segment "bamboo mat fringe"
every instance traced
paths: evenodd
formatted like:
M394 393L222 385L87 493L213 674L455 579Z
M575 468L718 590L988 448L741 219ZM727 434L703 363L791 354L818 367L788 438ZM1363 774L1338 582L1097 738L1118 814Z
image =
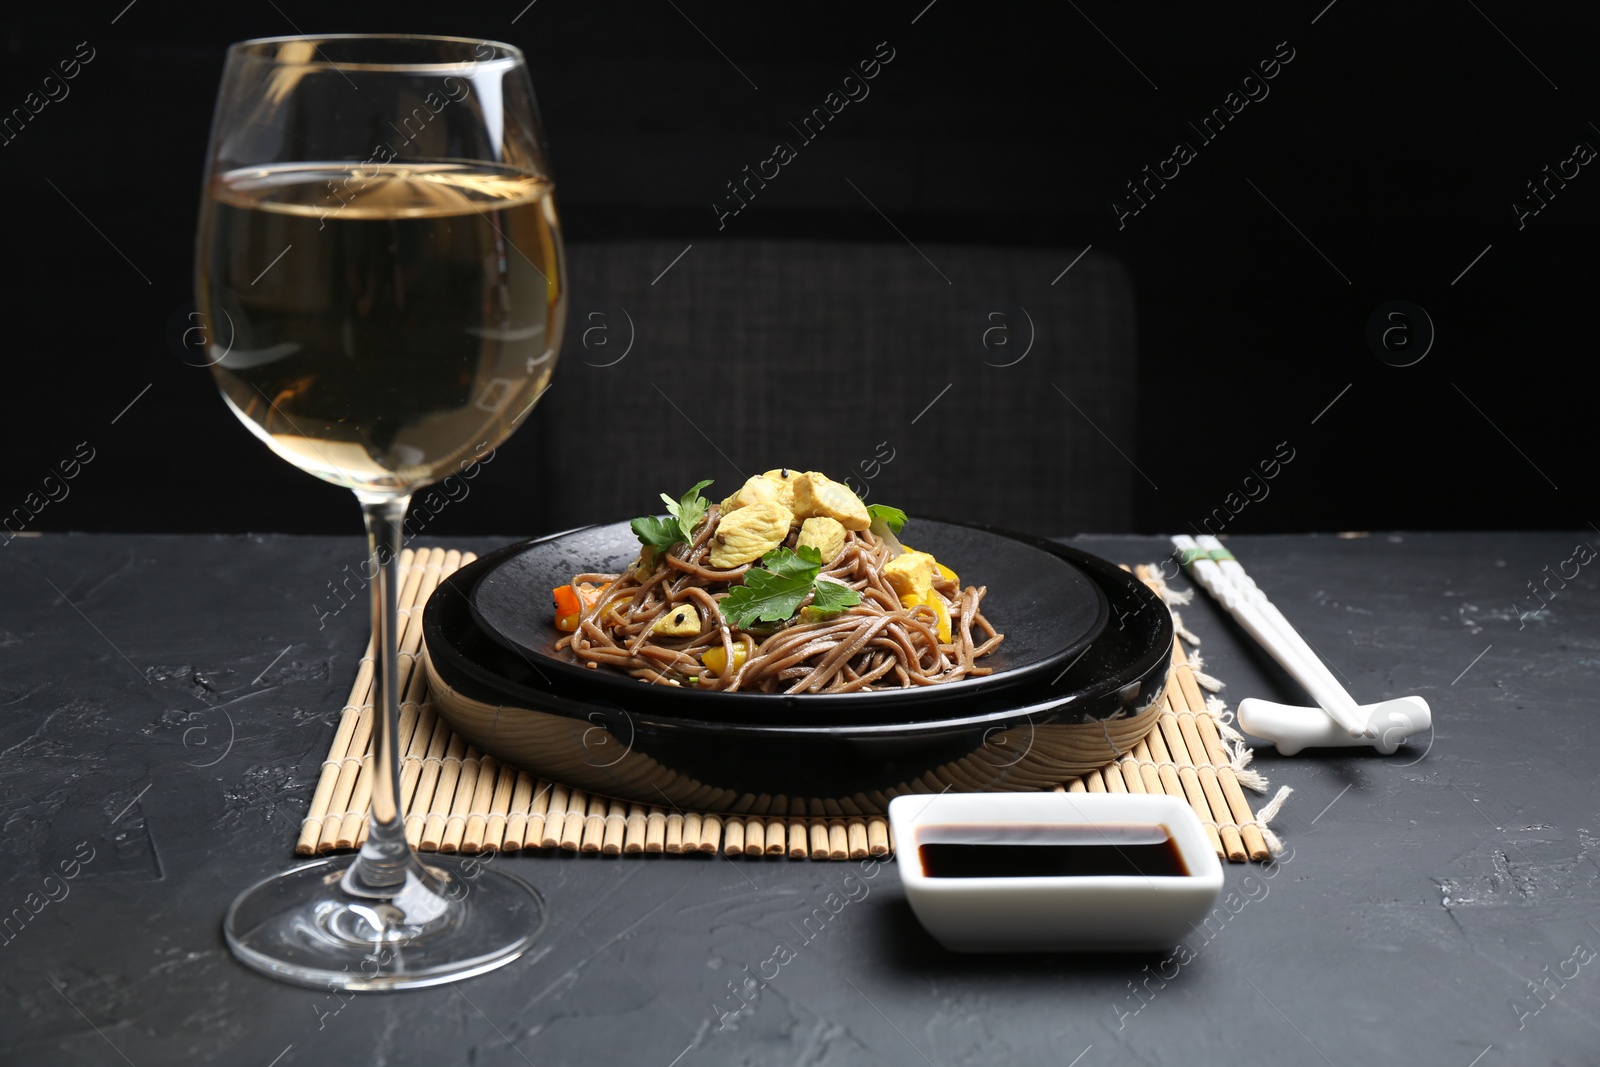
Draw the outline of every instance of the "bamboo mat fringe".
M477 558L471 553L423 547L402 552L399 602L401 802L408 842L421 851L469 854L527 849L554 849L604 855L721 853L730 856L839 860L886 856L894 850L888 820L833 804L819 819L802 798L760 797L761 815L752 797L742 811L707 813L615 800L542 779L499 762L457 737L431 704L425 670L419 669L423 605L442 579ZM1175 640L1172 673L1154 729L1113 764L1055 786L1056 791L1162 793L1185 798L1197 812L1218 855L1235 862L1266 859L1283 848L1267 825L1289 792L1286 788L1254 815L1240 787L1266 790L1266 779L1248 765L1251 757L1222 702L1201 692L1210 679ZM299 855L315 855L359 847L365 836L372 781L373 649L369 640L295 846ZM1139 567L1138 574L1169 602L1187 602L1163 586L1153 568ZM911 785L938 793L953 783L929 780Z
M1219 692L1225 684L1200 670L1203 665L1200 653L1186 654L1181 638L1174 641L1173 671L1166 695L1167 706L1150 737L1153 748L1168 744L1186 797L1199 815L1214 846L1231 861L1268 859L1285 851L1280 838L1269 826L1293 791L1291 787L1281 787L1259 814L1252 815L1241 786L1265 793L1270 784L1261 772L1248 768L1254 754L1230 723L1231 715L1223 701L1202 691ZM1170 589L1161 577L1158 565L1146 564L1133 570L1168 606L1190 603L1194 590L1180 592Z

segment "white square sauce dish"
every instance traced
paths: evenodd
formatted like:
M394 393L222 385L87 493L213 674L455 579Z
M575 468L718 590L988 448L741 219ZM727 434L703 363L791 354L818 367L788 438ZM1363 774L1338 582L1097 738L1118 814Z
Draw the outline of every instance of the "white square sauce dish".
M889 804L898 867L908 903L923 926L949 950L961 952L1064 951L1148 951L1174 946L1213 907L1224 881L1222 868L1194 811L1180 799L1164 795L1015 792L900 796Z

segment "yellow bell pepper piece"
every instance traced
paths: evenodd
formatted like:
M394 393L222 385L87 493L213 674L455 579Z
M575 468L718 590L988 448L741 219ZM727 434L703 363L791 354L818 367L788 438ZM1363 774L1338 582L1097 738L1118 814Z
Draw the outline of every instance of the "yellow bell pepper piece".
M723 674L727 663L726 649L719 643L706 650L701 656L701 661L706 668L719 676ZM746 660L748 655L745 644L741 642L735 642L732 670L736 672L742 667Z
M625 623L629 614L633 599L632 594L614 599L609 605L607 609L615 623Z
M947 604L942 596L935 592L931 592L925 597L915 593L902 596L902 603L908 608L925 605L931 608L937 617L936 630L941 643L948 644L952 639L952 623Z

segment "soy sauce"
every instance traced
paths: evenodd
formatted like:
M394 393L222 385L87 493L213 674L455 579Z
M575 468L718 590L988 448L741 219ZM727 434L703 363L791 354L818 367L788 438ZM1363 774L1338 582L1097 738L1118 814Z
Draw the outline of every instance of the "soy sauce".
M1177 844L1162 825L1112 826L1007 826L972 826L926 827L919 832L919 856L924 875L933 878L1108 876L1181 877L1190 875Z

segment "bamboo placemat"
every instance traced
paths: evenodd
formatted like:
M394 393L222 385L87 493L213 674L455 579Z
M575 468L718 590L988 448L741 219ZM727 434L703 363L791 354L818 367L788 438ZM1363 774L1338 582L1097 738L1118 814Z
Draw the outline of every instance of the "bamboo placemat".
M499 763L457 737L431 705L424 670L417 670L422 638L422 608L441 580L477 557L451 549L404 549L400 561L400 693L401 798L408 841L421 851L474 853L526 849L555 849L599 854L696 853L842 860L888 855L893 847L887 819L881 816L759 816L684 811L617 800L550 782ZM1288 794L1285 789L1255 816L1240 786L1265 790L1265 780L1248 766L1250 754L1227 723L1223 704L1203 692L1202 685L1220 688L1174 640L1174 667L1154 729L1115 763L1055 786L1056 791L1162 793L1183 798L1196 810L1219 857L1235 862L1268 859L1278 842L1266 825ZM371 786L373 648L370 639L296 844L297 855L312 855L357 848L365 838ZM1138 575L1168 599L1164 584L1144 567ZM937 783L919 782L928 792L938 792Z

